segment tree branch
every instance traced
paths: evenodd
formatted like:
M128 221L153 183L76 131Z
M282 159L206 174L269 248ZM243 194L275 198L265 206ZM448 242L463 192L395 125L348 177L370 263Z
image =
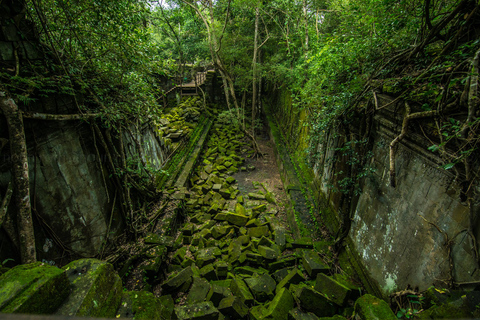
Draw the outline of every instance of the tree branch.
M97 113L91 114L63 114L65 115L55 114L36 113L30 112L22 112L23 116L23 118L40 120L55 121L59 121L82 120L86 120L98 117L101 115Z

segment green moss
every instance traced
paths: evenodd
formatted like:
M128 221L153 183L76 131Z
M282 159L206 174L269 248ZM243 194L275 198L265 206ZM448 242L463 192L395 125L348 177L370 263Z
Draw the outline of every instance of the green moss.
M150 319L155 320L161 320L161 313L158 312L162 307L160 300L155 297L151 292L141 291L132 291L124 293L120 307L116 314L117 317L125 317L132 318L139 320L148 320Z
M396 320L397 318L386 302L370 294L366 294L358 299L355 304L355 313L358 318L362 320Z
M54 312L63 301L68 294L70 285L65 274L61 269L38 262L36 263L16 266L6 273L0 276L0 312L13 313L46 314Z
M113 317L120 303L122 296L122 284L120 278L115 272L112 265L95 259L80 259L72 262L64 267L65 270L73 287L72 293L67 301L61 307L57 312L59 314L72 316L73 315L79 316L102 317Z

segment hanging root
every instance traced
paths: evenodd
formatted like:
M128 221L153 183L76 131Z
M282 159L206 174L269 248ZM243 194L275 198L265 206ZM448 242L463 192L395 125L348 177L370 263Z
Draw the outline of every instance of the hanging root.
M405 102L405 106L406 112L405 116L403 120L401 133L390 143L390 185L395 188L396 186L395 158L395 145L399 142L404 138L407 133L408 125L409 120L414 119L430 117L438 115L436 110L420 112L415 113L411 114L411 109L407 102Z

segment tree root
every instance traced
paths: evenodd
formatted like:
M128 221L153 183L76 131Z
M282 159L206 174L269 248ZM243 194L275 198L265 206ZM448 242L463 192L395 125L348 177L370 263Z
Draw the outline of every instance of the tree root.
M401 133L390 143L390 184L394 189L396 186L395 159L395 145L399 142L404 138L407 133L408 125L409 120L414 119L430 117L435 116L438 114L436 110L420 112L415 113L411 114L411 109L407 102L405 102L405 106L406 112L405 116L403 120Z
M6 193L4 197L0 206L0 228L3 223L10 201L11 197L13 193L13 187L11 182L9 182Z

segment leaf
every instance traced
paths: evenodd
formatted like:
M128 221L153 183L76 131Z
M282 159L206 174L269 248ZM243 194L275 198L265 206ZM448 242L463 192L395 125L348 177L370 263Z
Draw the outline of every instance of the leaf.
M442 168L446 170L448 170L454 167L455 163L449 163L442 166Z
M439 149L438 145L433 145L429 147L428 146L428 150L433 151L431 152L435 152Z

